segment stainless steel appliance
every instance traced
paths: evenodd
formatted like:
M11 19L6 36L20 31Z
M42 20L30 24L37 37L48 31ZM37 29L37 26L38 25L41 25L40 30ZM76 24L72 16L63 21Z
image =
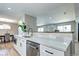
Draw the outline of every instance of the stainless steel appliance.
M26 54L28 56L39 56L40 54L40 44L38 44L38 43L27 40L27 41Z

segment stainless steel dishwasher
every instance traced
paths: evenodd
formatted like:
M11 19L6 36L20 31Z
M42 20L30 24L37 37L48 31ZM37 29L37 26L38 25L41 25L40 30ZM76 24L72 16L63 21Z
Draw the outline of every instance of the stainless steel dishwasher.
M39 56L40 54L40 44L38 44L38 43L27 40L26 46L27 44L26 51L26 55L29 56Z

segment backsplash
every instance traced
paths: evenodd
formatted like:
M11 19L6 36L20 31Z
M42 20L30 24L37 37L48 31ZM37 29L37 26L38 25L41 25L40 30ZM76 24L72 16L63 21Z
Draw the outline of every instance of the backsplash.
M56 39L62 39L60 40L64 39L68 40L72 40L73 36L73 33L33 33L33 37L38 37L43 38Z

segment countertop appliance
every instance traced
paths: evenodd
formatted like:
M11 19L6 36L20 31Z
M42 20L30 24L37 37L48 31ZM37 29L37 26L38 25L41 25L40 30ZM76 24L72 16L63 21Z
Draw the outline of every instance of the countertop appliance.
M26 45L27 43L26 51L26 55L29 56L39 56L40 54L40 44L38 44L38 43L27 40L27 41Z

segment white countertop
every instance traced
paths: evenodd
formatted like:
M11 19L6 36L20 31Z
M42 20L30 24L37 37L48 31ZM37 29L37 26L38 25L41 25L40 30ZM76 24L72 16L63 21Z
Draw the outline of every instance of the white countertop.
M24 40L28 40L39 43L39 44L44 45L48 47L56 49L62 51L66 51L68 47L72 40L66 39L59 39L61 38L56 39L48 38L36 37L26 38L19 35L16 35L16 37L24 38L22 39Z

